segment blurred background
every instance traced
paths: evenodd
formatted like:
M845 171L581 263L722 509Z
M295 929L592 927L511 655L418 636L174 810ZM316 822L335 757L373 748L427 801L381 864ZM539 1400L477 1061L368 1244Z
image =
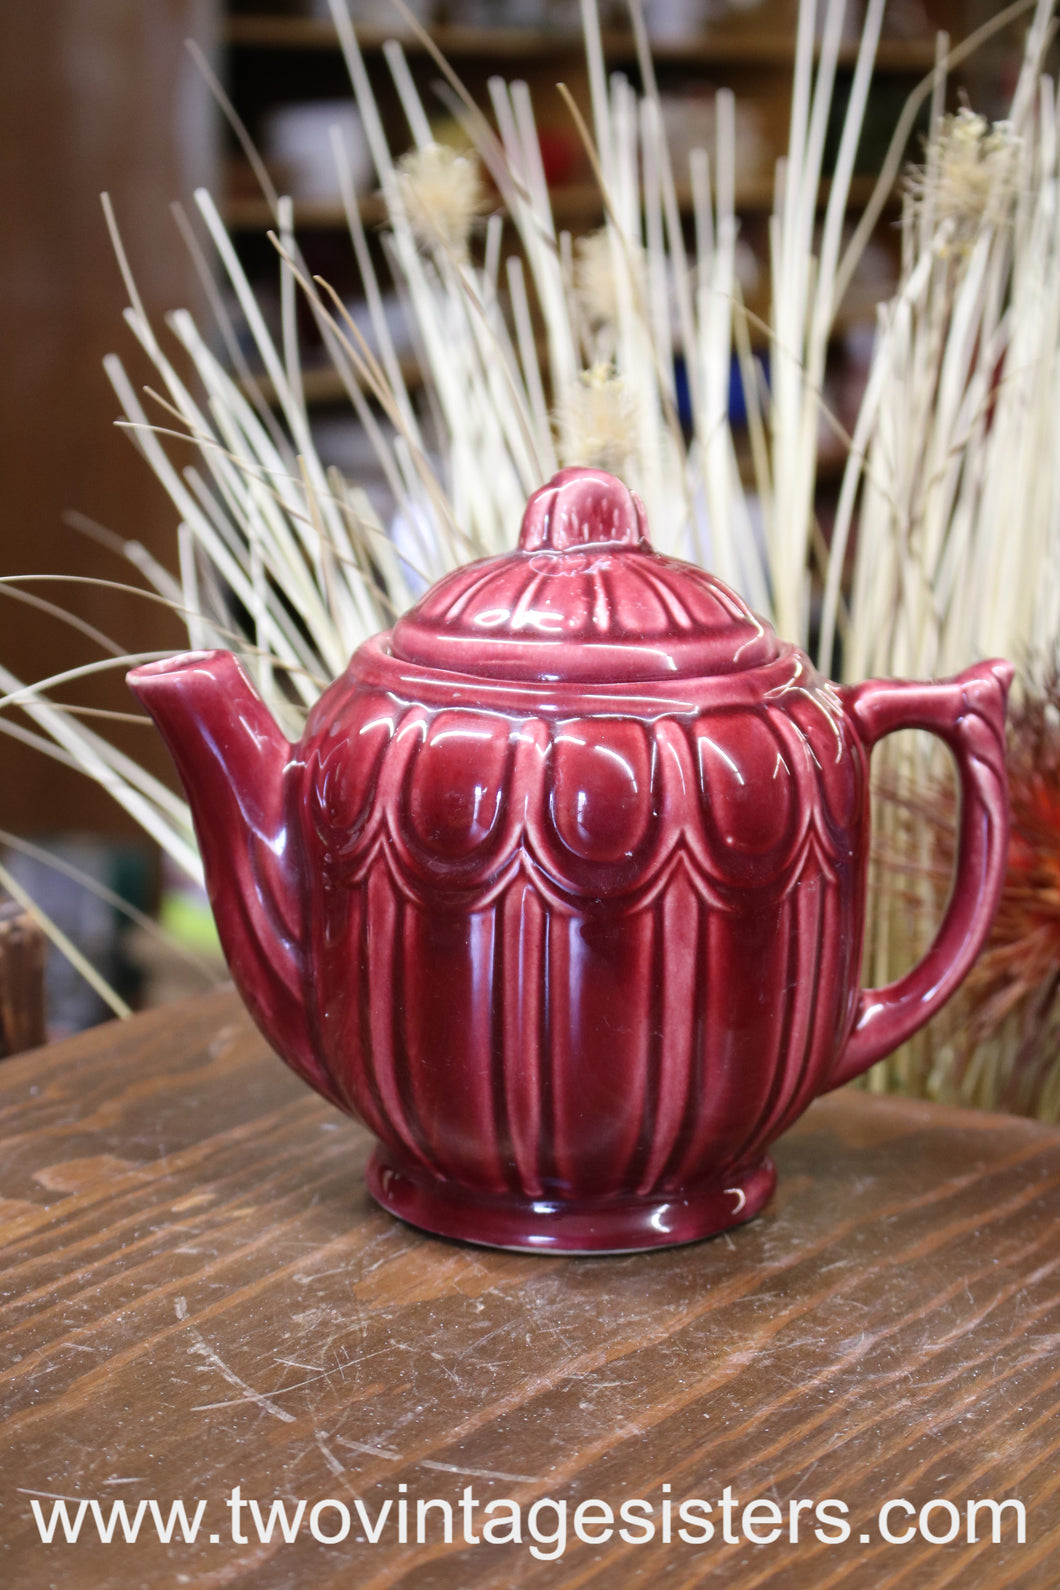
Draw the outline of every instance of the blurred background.
M330 126L342 126L369 235L382 213L326 0L6 0L0 8L0 147L5 245L0 260L0 572L129 583L132 571L113 540L132 540L170 567L177 553L173 509L127 435L113 426L118 406L101 361L119 350L135 382L147 379L121 317L127 299L102 214L99 193L109 191L133 274L152 318L183 305L204 316L205 289L170 209L203 184L215 192L266 317L278 321L278 280L267 209L246 153L219 109L187 40L217 74L280 191L291 195L306 260L343 294L354 317L363 312L328 142ZM715 92L727 85L737 92L737 211L742 216L740 276L749 307L767 317L767 229L775 161L787 142L796 10L792 0L643 0L675 168L687 170L687 150L712 142ZM484 108L490 74L524 78L531 87L557 222L577 236L599 226L603 213L585 154L555 85L561 81L587 103L578 0L410 0L409 5ZM184 939L209 951L210 931L199 901L161 868L150 847L103 789L25 740L28 724L9 708L2 757L0 831L51 852L147 912L159 910ZM3 595L0 664L23 683L61 673L100 653L81 630L39 605L51 601L132 653L183 645L181 628L161 607L103 584L39 583L24 587L36 601ZM157 1002L204 985L102 899L27 851L8 847L6 864L132 1004ZM890 0L852 201L863 204L908 94L932 66L938 28L961 40L997 9L984 0ZM828 374L827 401L844 424L857 411L871 343L874 304L891 292L897 271L896 207L885 213L840 317ZM461 139L429 54L388 0L353 0L352 13L384 117L402 123L383 53L387 37L402 36L413 76L436 112L433 134L442 143ZM385 488L306 318L306 388L321 454L368 489L385 515ZM1018 65L1019 31L999 35L956 75L950 95L989 116L1005 103ZM58 958L49 967L49 1024L53 1034L89 1024L109 1014L96 994ZM59 683L52 698L85 717L130 710L120 665L86 679ZM637 80L636 57L624 7L602 2L608 60ZM107 721L107 728L138 759L168 778L167 759L150 727ZM818 511L826 535L842 457L823 430ZM860 22L855 4L843 69L849 80ZM837 146L843 101L841 85L830 141Z

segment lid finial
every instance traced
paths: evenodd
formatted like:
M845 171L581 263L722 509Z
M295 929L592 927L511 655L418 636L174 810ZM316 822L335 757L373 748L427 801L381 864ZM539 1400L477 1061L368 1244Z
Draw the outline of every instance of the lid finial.
M392 655L400 661L461 677L564 686L620 687L639 681L697 679L745 671L776 659L779 645L771 628L755 617L737 594L700 567L658 553L651 548L644 506L622 481L599 469L568 467L533 494L524 514L519 551L481 559L450 571L396 622L390 641Z
M562 469L530 497L522 522L519 544L523 552L543 550L563 551L587 545L611 544L650 548L646 511L640 499L618 478L601 470L573 466Z

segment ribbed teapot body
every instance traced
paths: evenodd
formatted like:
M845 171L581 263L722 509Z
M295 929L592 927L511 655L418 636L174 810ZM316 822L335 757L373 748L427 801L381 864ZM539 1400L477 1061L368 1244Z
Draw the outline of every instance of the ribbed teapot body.
M301 748L304 790L299 801L310 890L307 1001L316 1024L315 1045L337 1094L378 1136L401 1173L451 1183L479 1199L516 1199L540 1206L686 1197L690 1188L734 1185L823 1087L849 1030L860 959L864 896L865 767L835 692L790 648L769 666L724 679L586 690L542 684L491 688L393 660L384 641L369 642L316 709Z

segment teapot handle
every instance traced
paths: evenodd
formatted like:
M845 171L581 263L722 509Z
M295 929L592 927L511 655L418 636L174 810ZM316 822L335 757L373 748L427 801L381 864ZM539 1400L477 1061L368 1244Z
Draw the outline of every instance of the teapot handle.
M971 967L988 934L999 901L1006 869L1008 841L1008 804L1004 733L1005 704L1014 669L1004 661L979 664L950 680L923 684L889 680L872 681L841 691L847 712L867 753L886 734L908 728L925 729L946 742L956 762L960 786L959 841L952 893L939 929L927 953L908 973L889 985L859 992L851 1034L827 1085L829 1089L849 1081L904 1042L930 1018L952 994Z

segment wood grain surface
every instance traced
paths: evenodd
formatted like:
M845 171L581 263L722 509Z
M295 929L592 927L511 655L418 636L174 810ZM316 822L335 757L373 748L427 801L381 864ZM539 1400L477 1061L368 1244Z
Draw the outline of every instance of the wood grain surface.
M1055 1586L1060 1572L1060 1132L1030 1123L851 1093L823 1099L778 1147L779 1193L758 1221L706 1244L649 1255L594 1259L520 1256L447 1244L407 1229L369 1203L361 1182L370 1139L286 1074L227 993L115 1025L7 1062L0 1069L0 1219L3 1223L0 1384L0 1583L20 1587L290 1586L432 1587L690 1585L805 1587ZM56 1497L112 1501L207 1502L198 1539L160 1545L152 1525L132 1544L103 1544L87 1526L76 1543L42 1544L30 1508ZM471 1527L481 1530L486 1502L508 1498L522 1507L523 1543L474 1545L442 1542L441 1509L426 1514L426 1543L397 1543L398 1501L442 1499L455 1504L468 1485L478 1504ZM354 1521L344 1542L259 1540L244 1508L245 1546L231 1540L229 1498L235 1485L267 1514L273 1500L343 1501ZM963 1530L953 1544L881 1541L876 1513L887 1498L953 1501ZM593 1497L612 1506L638 1498L654 1507L654 1540L581 1542L571 1527L575 1506ZM1023 1500L1026 1543L1005 1514L1001 1542L963 1540L967 1499ZM562 1559L533 1556L526 1514L539 1498L567 1502L569 1540ZM717 1534L705 1542L660 1539L664 1500L710 1500ZM851 1538L826 1545L804 1510L797 1544L787 1538L790 1501L844 1500ZM739 1512L751 1499L780 1504L784 1534L770 1545L743 1539ZM724 1543L718 1501L732 1487L738 1543ZM392 1505L377 1545L367 1541L356 1500L373 1525L387 1499ZM335 1508L317 1514L323 1533L339 1527ZM540 1510L539 1532L554 1533L556 1510ZM929 1527L945 1534L947 1514L936 1509Z

